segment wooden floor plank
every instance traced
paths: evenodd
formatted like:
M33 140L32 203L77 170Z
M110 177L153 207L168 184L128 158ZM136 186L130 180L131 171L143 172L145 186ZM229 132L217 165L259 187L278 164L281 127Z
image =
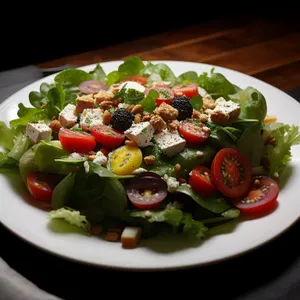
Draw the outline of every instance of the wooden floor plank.
M251 46L238 49L229 53L224 53L217 58L204 60L204 62L233 69L251 75L270 69L278 67L295 62L300 60L300 32L289 34L277 39L256 44Z
M266 71L254 74L253 76L270 84L284 91L288 91L300 86L300 61L297 61L297 62L289 64L276 68L270 69Z
M197 39L185 41L182 45L178 43L178 47L168 46L151 51L139 53L135 53L145 60L166 59L201 62L211 60L221 56L225 56L235 50L244 47L250 46L254 44L264 42L275 38L284 36L288 30L291 32L300 31L299 26L291 26L291 24L287 24L283 26L279 23L265 23L257 21L240 28L236 28L218 33L218 35L199 38Z

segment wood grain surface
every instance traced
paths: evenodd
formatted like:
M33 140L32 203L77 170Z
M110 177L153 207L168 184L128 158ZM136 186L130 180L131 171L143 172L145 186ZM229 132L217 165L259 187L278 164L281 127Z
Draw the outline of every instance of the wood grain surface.
M251 75L277 87L282 90L287 91L300 86L300 22L286 19L280 20L276 19L270 20L244 18L246 19L214 20L200 24L187 26L180 29L167 32L92 51L65 57L52 61L42 63L37 66L45 68L69 64L79 66L100 62L124 59L136 54L145 60L170 60L189 61L207 63L232 69Z

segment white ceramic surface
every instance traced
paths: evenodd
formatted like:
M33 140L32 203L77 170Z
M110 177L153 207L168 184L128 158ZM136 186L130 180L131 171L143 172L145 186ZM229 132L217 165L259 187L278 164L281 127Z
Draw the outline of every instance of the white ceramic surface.
M160 237L142 241L139 247L133 250L125 250L121 248L121 244L109 242L92 237L71 233L58 233L51 230L48 225L48 218L46 212L30 204L30 198L24 186L18 177L11 175L9 180L6 175L0 174L0 220L10 230L24 240L44 250L69 259L85 263L101 266L128 269L164 269L188 267L216 262L242 254L259 246L275 238L296 222L300 214L300 203L297 189L300 185L300 146L292 148L293 159L284 173L277 209L267 216L258 219L241 221L231 233L215 236L202 242L188 242L181 238L171 238ZM292 98L276 88L254 78L238 72L215 66L215 71L224 74L230 81L243 88L250 86L255 87L264 94L268 105L268 114L278 116L279 121L300 126L300 105ZM29 91L38 90L41 83L53 81L53 75L36 82L19 91L6 100L0 107L0 120L7 122L17 117L18 102L29 105L28 98ZM210 71L213 66L202 64L186 62L165 61L177 75L188 70L195 70L198 74L204 71ZM105 71L109 72L117 68L121 61L101 63ZM94 64L81 69L88 70L92 69Z

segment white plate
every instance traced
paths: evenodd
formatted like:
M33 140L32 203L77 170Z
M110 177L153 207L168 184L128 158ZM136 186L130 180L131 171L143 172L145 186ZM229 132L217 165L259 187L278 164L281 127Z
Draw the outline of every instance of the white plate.
M26 190L18 178L13 177L13 180L8 180L6 176L0 174L1 199L0 204L0 219L3 224L19 237L44 250L68 259L100 266L128 269L165 269L187 267L206 264L230 258L241 254L260 246L281 234L297 221L300 214L300 203L298 195L298 188L300 184L300 146L292 148L293 159L286 170L284 176L277 209L267 216L253 220L242 221L235 227L231 233L215 236L202 242L188 243L184 240L177 238L168 239L163 237L142 241L140 246L133 250L123 250L120 243L107 242L94 237L88 237L76 234L56 233L49 228L47 215L45 211L30 205L30 199ZM230 81L243 88L250 86L254 87L263 93L267 100L268 108L268 114L278 116L279 121L300 126L300 105L292 98L276 88L256 79L241 73L220 67L215 67L216 72L224 74ZM0 106L0 120L7 122L16 117L19 101L29 106L28 97L29 91L38 90L41 83L53 81L53 75L36 82L15 93ZM213 66L204 64L185 62L165 61L177 75L188 70L195 70L198 74L204 71L210 71ZM116 69L121 61L101 63L105 71L109 72ZM90 65L83 68L85 70L90 70L96 66Z

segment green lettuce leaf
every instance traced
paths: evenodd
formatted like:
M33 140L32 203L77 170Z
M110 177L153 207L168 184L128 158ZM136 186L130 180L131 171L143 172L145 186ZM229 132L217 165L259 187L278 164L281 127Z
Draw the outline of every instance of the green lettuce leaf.
M14 132L12 129L8 128L6 124L4 122L0 121L0 146L8 150L12 149L12 148L14 144Z
M99 62L94 69L95 70L90 71L89 74L93 76L91 77L95 80L98 80L104 83L106 83L107 79L106 73L105 73L103 69L100 65Z
M49 211L49 215L50 219L62 219L66 221L72 225L79 227L88 232L90 232L91 228L91 224L90 223L84 215L80 214L80 212L72 209L70 208L59 208L61 209Z
M21 133L19 133L14 139L14 145L13 147L7 155L17 161L19 161L23 154L28 150L31 145L31 142L28 137Z
M56 82L62 85L71 85L78 86L81 82L93 79L92 75L82 70L70 68L70 69L63 70L63 71L56 75L54 79L55 81Z
M178 76L176 80L176 83L180 84L197 83L198 79L198 74L194 71L187 71Z
M215 71L212 68L210 75L206 72L203 73L199 76L198 81L198 85L202 88L215 99L222 97L228 100L229 100L229 95L234 94L236 93L236 89L234 85L222 74L213 72Z
M150 62L145 66L145 67L143 71L143 75L149 76L155 73L159 75L163 81L172 82L170 83L175 84L176 80L176 77L170 67L163 63L154 64Z
M240 105L241 111L239 117L239 118L244 119L257 119L262 125L266 116L267 110L267 106L265 98L257 89L251 87L247 87L247 88L229 96L230 100L234 101Z
M208 229L203 223L204 222L194 220L191 213L183 213L183 216L180 222L181 225L183 225L183 232L198 239L202 239L205 238L206 234L204 233L206 233Z
M291 151L291 147L300 144L300 137L299 130L298 126L285 124L278 122L274 122L264 126L264 135L266 139L272 138L275 139L275 145L268 144L265 146L266 156L270 164L269 175L273 177L279 177L287 165L291 160L292 156Z
M12 168L17 167L17 161L8 156L7 157L7 153L0 152L0 168Z

